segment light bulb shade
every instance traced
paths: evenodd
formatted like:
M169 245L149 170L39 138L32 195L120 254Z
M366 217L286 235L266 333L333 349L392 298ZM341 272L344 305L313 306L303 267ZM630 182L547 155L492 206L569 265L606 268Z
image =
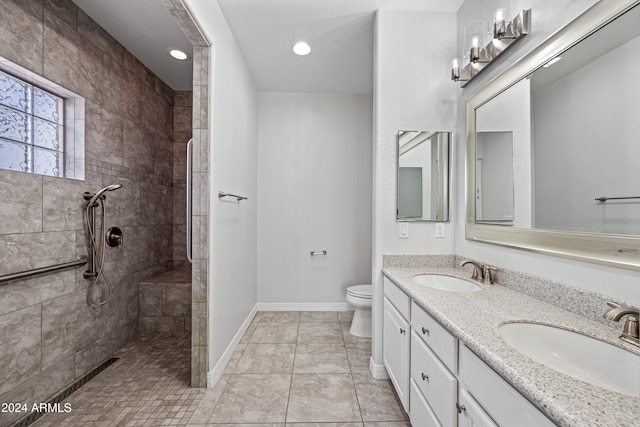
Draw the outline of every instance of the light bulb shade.
M507 28L512 18L513 9L511 0L487 0L486 12L487 26L487 33L489 37L497 39L502 39L507 32Z
M477 61L480 56L480 52L484 45L485 22L481 20L470 22L464 29L465 51L469 51L469 59L472 63Z

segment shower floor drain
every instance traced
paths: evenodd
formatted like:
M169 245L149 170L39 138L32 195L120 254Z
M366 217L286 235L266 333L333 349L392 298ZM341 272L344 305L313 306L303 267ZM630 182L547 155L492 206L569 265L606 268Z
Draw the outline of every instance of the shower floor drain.
M58 408L63 411L64 407L60 403L92 379L101 372L118 360L118 358L110 358L101 364L84 376L56 395L45 404L40 406L47 406L41 410L34 411L25 417L22 418L12 425L12 427L24 427L28 426L44 415L48 412L46 408Z

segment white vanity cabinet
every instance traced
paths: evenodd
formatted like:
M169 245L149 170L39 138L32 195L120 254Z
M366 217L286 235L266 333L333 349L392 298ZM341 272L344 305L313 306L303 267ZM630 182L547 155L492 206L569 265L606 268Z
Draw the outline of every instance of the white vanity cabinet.
M550 427L555 425L525 398L455 337L390 280L384 276L384 324L383 355L384 363L405 410L409 413L412 427L495 427L499 426Z
M410 298L385 277L384 286L383 345L383 362L405 411L409 412L409 374L410 352L410 324L408 320L410 307Z
M543 414L494 371L464 345L461 345L459 355L459 378L467 390L498 425L503 426L513 426L511 425L538 427L550 427L556 425Z

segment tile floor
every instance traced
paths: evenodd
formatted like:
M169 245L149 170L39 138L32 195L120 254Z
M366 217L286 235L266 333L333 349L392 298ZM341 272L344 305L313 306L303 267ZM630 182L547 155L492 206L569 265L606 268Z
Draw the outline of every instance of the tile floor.
M259 312L242 340L218 383L211 389L191 389L189 385L190 343L186 337L138 337L116 353L120 360L90 381L65 401L71 404L72 410L68 413L46 415L32 425L40 427L57 426L156 426L167 425L196 426L249 425L253 426L332 427L340 426L365 427L409 427L408 418L397 398L390 381L372 379L368 369L370 353L370 340L351 336L349 330L352 312Z

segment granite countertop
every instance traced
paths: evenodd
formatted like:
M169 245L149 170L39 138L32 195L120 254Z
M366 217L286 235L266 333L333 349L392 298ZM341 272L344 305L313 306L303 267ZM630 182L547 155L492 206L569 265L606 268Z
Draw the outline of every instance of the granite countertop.
M504 322L526 321L553 325L592 336L639 354L640 349L619 339L620 331L499 285L480 284L482 291L468 293L441 291L417 284L411 279L416 275L426 273L440 274L469 279L470 274L460 269L448 268L384 268L383 273L464 344L556 423L562 426L616 426L640 426L640 399L600 388L559 373L519 353L507 344L498 333L498 326Z

